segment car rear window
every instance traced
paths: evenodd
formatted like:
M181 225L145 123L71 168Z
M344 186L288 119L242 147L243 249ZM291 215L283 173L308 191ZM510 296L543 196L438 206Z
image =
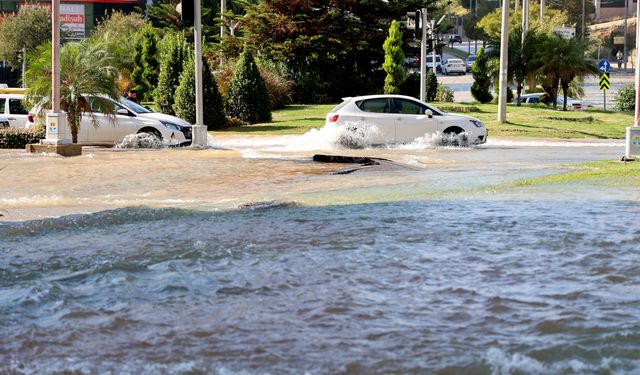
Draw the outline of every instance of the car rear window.
M390 113L389 103L387 98L376 98L374 99L369 99L356 102L356 105L362 110L366 112L381 113Z
M330 113L332 113L336 112L345 106L349 101L350 100L346 100L341 103L337 105L332 109L328 112Z

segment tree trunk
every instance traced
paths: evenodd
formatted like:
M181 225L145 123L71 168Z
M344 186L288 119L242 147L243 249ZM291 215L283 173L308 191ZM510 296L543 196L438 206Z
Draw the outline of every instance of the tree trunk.
M523 82L522 81L518 81L520 82L517 82L517 97L516 104L518 107L521 106L521 94L523 86Z
M567 90L568 92L569 84L567 83L562 83L563 97L563 111L567 111Z

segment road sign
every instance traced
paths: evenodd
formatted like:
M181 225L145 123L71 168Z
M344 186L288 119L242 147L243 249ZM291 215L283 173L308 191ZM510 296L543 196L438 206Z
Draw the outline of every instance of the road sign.
M603 73L600 75L599 86L601 90L606 90L610 89L610 84L609 73Z
M610 71L611 66L609 62L609 61L603 59L599 61L598 68L601 73L609 73Z
M565 39L570 39L574 37L575 37L575 33L576 29L575 28L567 27L554 27L552 31Z

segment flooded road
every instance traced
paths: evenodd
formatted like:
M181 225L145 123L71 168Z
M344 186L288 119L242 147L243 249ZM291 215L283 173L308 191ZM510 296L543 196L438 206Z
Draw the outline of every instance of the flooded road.
M312 137L217 137L214 150L85 150L83 157L66 158L0 151L0 213L0 373L261 374L634 374L640 372L640 268L637 263L640 252L640 197L636 189L600 186L594 181L553 186L511 187L504 185L520 179L561 172L566 165L585 161L619 159L624 148L621 142L567 142L495 140L478 148L438 148L418 144L392 148L344 150L322 148ZM315 152L379 157L390 160L375 166L349 166L311 162Z

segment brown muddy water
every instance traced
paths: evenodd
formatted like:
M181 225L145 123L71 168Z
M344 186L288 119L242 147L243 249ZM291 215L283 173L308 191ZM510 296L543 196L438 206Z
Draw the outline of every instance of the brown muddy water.
M286 137L216 137L213 149L125 150L85 149L83 157L69 158L0 151L0 269L0 373L371 374L634 374L640 372L640 225L639 194L634 189L600 186L596 183L500 189L500 184L562 171L563 164L620 158L623 147L619 142L565 142L493 140L478 148L435 148L425 144L358 150L331 149L306 135ZM313 163L310 156L319 152L384 158L391 161L366 167Z

